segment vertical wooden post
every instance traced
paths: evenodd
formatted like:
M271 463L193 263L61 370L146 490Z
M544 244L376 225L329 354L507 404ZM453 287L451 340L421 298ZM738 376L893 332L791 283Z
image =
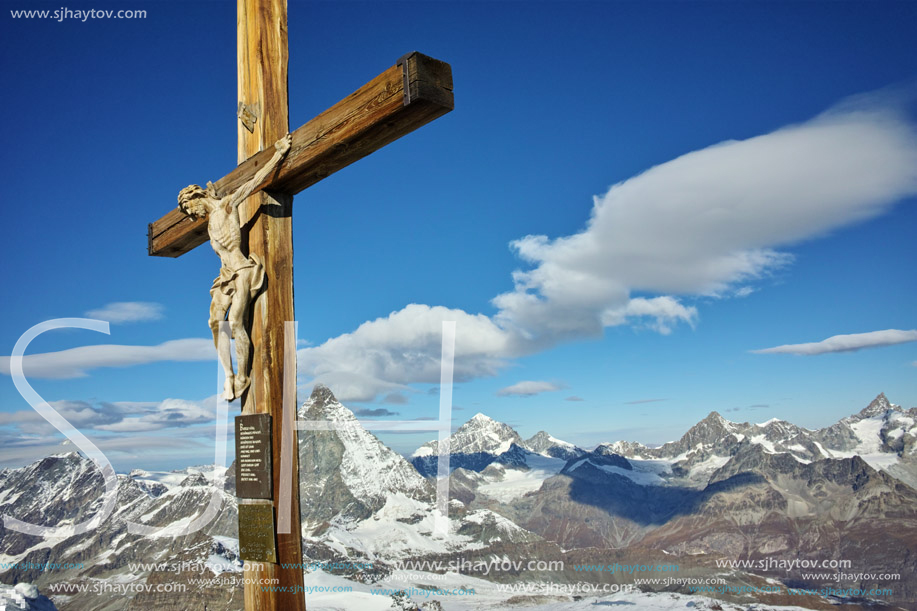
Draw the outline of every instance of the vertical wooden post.
M240 210L243 226L243 250L247 239L248 252L262 257L267 274L267 289L258 298L252 311L252 385L244 397L243 413L268 413L272 414L274 507L276 517L281 459L281 440L292 435L293 475L291 504L293 532L277 536L277 563L289 563L296 568L282 569L279 564L265 563L245 573L245 610L250 611L306 611L303 584L298 474L298 446L294 422L283 422L284 322L294 320L293 291L292 196L260 192L248 199ZM240 114L246 114L247 121L238 121L238 163L271 146L289 131L288 108L288 73L287 9L286 0L237 0L238 95ZM278 579L273 591L264 591L257 580ZM295 370L295 350L292 362L285 365Z

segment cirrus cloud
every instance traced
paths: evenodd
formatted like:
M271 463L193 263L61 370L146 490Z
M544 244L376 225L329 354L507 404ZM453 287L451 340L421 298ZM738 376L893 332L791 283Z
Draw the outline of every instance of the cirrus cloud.
M665 334L678 322L692 323L697 317L696 309L682 305L677 295L746 296L755 289L748 284L792 262L792 254L777 250L878 215L903 198L917 193L917 133L897 101L876 95L856 97L807 122L741 141L729 141L688 153L611 187L604 195L595 197L590 218L584 230L573 235L551 239L543 235L528 235L510 245L533 268L514 272L514 291L496 296L497 321L548 344L567 339L600 335L603 327L637 323L650 318L650 326ZM632 297L635 292L661 294L656 298Z
M667 398L651 398L647 399L641 399L629 401L624 402L625 405L635 405L640 404L653 403L667 401Z
M55 352L34 354L23 356L23 371L26 377L52 379L64 379L86 377L90 370L103 367L126 367L164 361L198 361L215 360L216 354L212 340L193 338L168 341L154 346L128 345L95 345L78 347ZM0 373L10 375L10 356L0 357Z
M501 389L495 393L499 396L522 396L526 397L535 395L546 392L553 392L561 389L564 387L554 383L543 381L521 381L517 383Z
M755 354L780 354L815 355L828 353L851 352L863 349L887 346L910 342L917 341L917 330L905 330L890 329L856 334L836 335L818 342L783 345L764 349L750 351Z
M114 324L157 320L162 318L163 305L153 302L112 302L101 308L86 311L86 317L104 320Z

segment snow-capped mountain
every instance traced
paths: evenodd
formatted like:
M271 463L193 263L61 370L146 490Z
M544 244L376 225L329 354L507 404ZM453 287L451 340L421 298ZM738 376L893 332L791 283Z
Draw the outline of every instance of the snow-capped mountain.
M450 438L452 457L461 463L451 474L445 533L432 484L411 463L435 455L437 444L425 444L410 463L367 432L327 388L318 386L299 410L300 419L318 423L299 431L303 531L307 558L371 560L379 569L359 579L378 579L392 573L391 564L407 559L451 560L508 556L604 563L610 558L642 563L674 561L702 576L719 571L708 558L856 558L859 570L911 575L917 568L917 493L907 482L914 462L917 410L903 410L880 395L866 409L827 428L813 432L777 419L758 424L729 422L714 411L678 440L655 449L631 442L604 443L589 453L541 432L525 441L509 426L477 414ZM238 573L236 507L230 484L214 486L213 477L223 475L223 467L193 467L170 473L135 470L119 477L116 512L94 532L46 540L0 527L0 563L82 562L85 568L44 571L39 568L0 571L0 579L35 594L33 608L42 600L27 584L34 584L61 609L241 609L241 587L195 587L180 595L137 593L127 598L86 592L53 593L48 587L57 583L135 584L190 581L202 576L192 571L130 567L131 563L221 562L228 573ZM0 471L0 513L40 524L63 525L84 521L100 508L104 484L94 464L76 453L51 456L26 467ZM215 500L220 507L213 520L198 532L178 537L149 538L127 533L127 521L159 527L181 527L203 515ZM917 598L917 585L903 579L892 584L896 605ZM569 579L603 581L608 575L575 573ZM765 573L766 579L801 579L800 575ZM876 581L840 584L849 587L884 585ZM14 596L12 589L0 586L0 601ZM453 579L487 581L452 573ZM732 572L730 578L747 579L749 574ZM309 576L317 584L332 578ZM806 581L806 586L839 585ZM554 573L539 578L564 579Z
M167 483L152 481L153 474L142 472L117 476L117 498L112 514L96 528L82 534L45 538L12 530L0 523L0 560L7 570L0 569L0 581L35 585L61 609L160 609L169 605L169 599L188 608L202 608L205 601L215 604L231 601L242 589L198 587L182 596L132 593L127 604L124 597L104 588L108 585L137 586L166 576L177 584L201 574L175 573L170 570L158 571L152 567L129 569L131 563L169 563L218 562L229 571L239 570L236 549L237 515L235 497L205 478L200 469L193 468L164 477ZM75 452L51 456L19 469L7 469L0 472L0 513L34 524L61 527L84 522L96 514L103 505L105 489L103 478L93 462ZM129 522L168 531L170 535L155 537L127 532ZM72 583L90 584L88 589L53 593L48 587ZM184 535L187 526L202 517L202 529ZM43 569L49 563L67 568ZM37 597L32 607L40 609L41 597ZM223 470L210 468L210 474Z
M389 560L426 554L454 553L465 549L485 547L493 540L504 542L538 539L530 533L486 508L469 511L460 500L452 500L444 528L436 508L433 484L420 475L412 465L363 428L351 411L339 402L327 387L318 384L299 411L300 420L322 423L314 429L301 429L299 434L300 456L300 496L304 534L342 556ZM474 419L479 431L489 427L505 435L505 427L482 416ZM486 443L475 444L467 436L472 448L494 448L491 437L485 433Z
M556 465L534 465L535 459L554 460L534 452L545 448L537 443L512 444L502 455L489 455L490 463L483 469L460 468L452 473L453 492L470 508L489 507L512 519L515 523L564 548L667 549L679 554L717 554L729 557L751 557L790 552L818 558L831 553L857 557L870 566L892 566L910 572L914 550L905 541L917 534L910 519L917 519L917 492L907 484L914 443L914 410L903 411L880 395L863 411L821 431L811 431L777 419L757 424L729 422L715 411L689 429L681 439L653 449L632 441L603 444L590 452L578 451L558 469ZM462 447L481 448L483 444L471 445L468 433L475 430L494 430L480 417L463 431ZM898 528L908 532L880 546L871 542ZM490 448L509 441L511 436L491 437ZM915 593L907 586L897 596L909 596ZM434 451L435 444L427 444L420 455ZM545 441L549 434L538 434L535 441Z
M750 558L779 558L791 553L794 557L814 559L851 558L860 567L894 567L893 572L912 574L915 567L914 554L917 535L917 491L882 471L877 471L859 457L801 462L788 453L770 453L761 445L745 444L729 462L714 473L708 486L687 498L685 504L639 542L641 546L660 547L674 554L703 555ZM899 601L913 600L917 593L917 584L899 582L894 597ZM871 580L851 577L818 581L817 577L810 584L836 586L838 580L859 587ZM647 489L650 495L668 488L658 486ZM882 578L872 578L871 583L878 583Z
M453 475L451 484L453 496L463 500L477 499L477 506L486 507L488 502L511 503L519 497L538 490L546 480L560 472L568 460L584 455L585 451L567 442L555 438L542 430L528 440L523 440L514 429L479 412L449 436L449 465ZM427 477L437 475L439 442L431 441L423 445L413 454L412 463L420 473Z
M524 442L517 432L508 425L498 422L479 412L447 438L450 457L450 469L462 468L474 471L481 471L499 456L512 450L514 446L524 449ZM421 474L427 477L435 475L438 463L439 442L435 440L425 443L412 454L412 463Z
M778 419L756 424L730 422L714 411L693 427L680 439L652 449L638 443L621 441L597 447L624 456L637 468L642 465L663 475L659 482L700 487L706 485L714 472L724 465L746 445L760 446L768 454L788 454L803 463L829 458L848 458L858 455L875 469L885 471L913 487L917 487L917 409L904 410L888 401L884 394L880 394L862 411L825 428L812 431Z
M532 452L545 456L567 460L583 455L585 451L568 442L556 439L544 431L540 431L524 442L524 447Z
M333 430L301 430L299 434L301 515L306 528L315 527L334 517L342 518L365 519L384 506L389 498L397 494L427 502L431 499L432 487L405 459L385 446L373 435L362 427L352 412L341 404L327 387L317 384L310 397L299 409L299 419L306 422L333 423Z
M541 430L528 440L523 440L517 432L507 424L496 421L479 412L447 438L450 457L450 470L460 469L481 472L494 462L507 466L527 469L534 459L537 464L545 464L536 457L568 460L582 455L586 452L572 444L555 438ZM435 476L438 464L439 441L433 440L422 445L412 454L412 463L420 473L426 477Z
M844 418L832 426L814 432L811 436L812 441L819 451L819 455L834 458L844 458L859 456L874 468L885 471L917 489L917 407L906 410L889 402L884 394L880 395L858 414Z

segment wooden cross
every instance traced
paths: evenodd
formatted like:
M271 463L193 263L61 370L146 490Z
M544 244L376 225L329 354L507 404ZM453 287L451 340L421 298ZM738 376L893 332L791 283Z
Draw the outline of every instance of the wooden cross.
M266 291L257 298L252 310L252 385L243 398L243 412L272 414L273 510L278 512L276 491L280 490L280 448L282 439L294 447L292 477L292 533L276 533L277 564L267 563L245 573L245 609L250 610L305 611L302 568L282 569L279 563L302 564L300 525L296 422L283 420L284 358L295 361L295 347L284 352L284 322L294 320L291 216L293 195L353 162L446 113L453 109L451 66L418 53L410 53L349 96L292 132L292 146L282 165L265 180L239 209L243 235L243 249L262 258L268 279ZM237 27L239 121L238 126L238 167L213 185L221 198L249 180L272 158L274 142L289 132L287 74L288 57L286 0L238 0ZM149 225L148 246L150 256L178 257L208 240L206 219L193 220L175 208ZM261 579L278 579L272 591L265 591L256 582ZM295 379L288 383L295 394Z

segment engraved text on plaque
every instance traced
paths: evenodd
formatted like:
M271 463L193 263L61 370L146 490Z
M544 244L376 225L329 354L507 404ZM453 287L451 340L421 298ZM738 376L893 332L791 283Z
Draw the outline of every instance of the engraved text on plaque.
M267 414L249 414L235 417L236 471L236 496L241 498L258 499L272 499L272 473L271 416Z

